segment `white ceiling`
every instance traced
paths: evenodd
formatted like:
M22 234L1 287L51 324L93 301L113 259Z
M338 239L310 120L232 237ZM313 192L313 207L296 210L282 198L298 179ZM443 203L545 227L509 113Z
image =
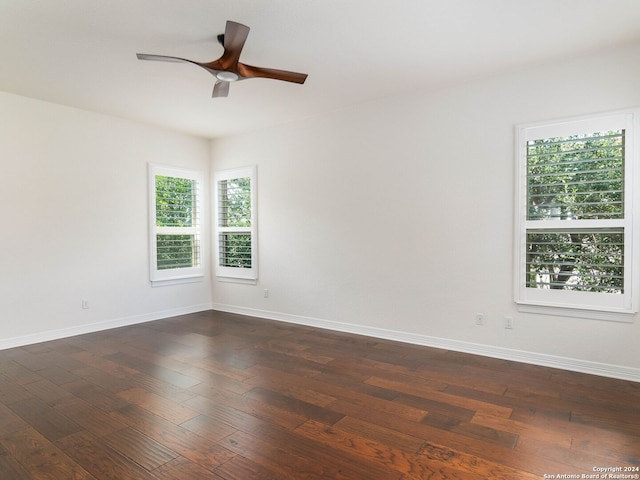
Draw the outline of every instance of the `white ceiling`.
M209 138L238 133L311 116L365 102L418 90L425 91L449 84L640 41L640 0L55 0L0 0L0 90L21 95L145 122ZM190 64L137 61L136 52L176 56L204 62L217 59L223 51L215 36L223 32L228 18L252 27L240 60L251 65L309 73L306 84L300 85L266 79L251 79L231 85L229 98L211 98L215 77Z

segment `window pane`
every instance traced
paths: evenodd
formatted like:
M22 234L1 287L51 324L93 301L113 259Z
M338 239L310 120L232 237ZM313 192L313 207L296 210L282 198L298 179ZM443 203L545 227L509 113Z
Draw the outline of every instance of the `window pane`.
M156 235L157 251L157 269L160 270L197 267L199 262L199 243L196 235Z
M156 226L161 226L190 227L194 226L196 211L196 196L197 182L191 179L163 176L155 176L156 184Z
M624 129L619 131L601 132L565 137L549 138L529 141L527 145L527 196L529 220L554 219L564 220L577 219L623 219L624 183Z
M526 237L527 249L527 270L526 287L531 288L615 293L624 293L623 272L624 240L623 229L614 229L609 231L556 231L528 233Z
M219 181L218 195L219 205L218 222L221 227L251 227L251 191L250 178L246 177Z
M220 266L227 267L248 268L252 268L251 233L219 233L219 260Z

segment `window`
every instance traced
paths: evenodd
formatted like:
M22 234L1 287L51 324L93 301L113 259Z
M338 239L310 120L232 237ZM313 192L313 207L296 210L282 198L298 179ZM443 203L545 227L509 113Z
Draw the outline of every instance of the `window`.
M640 253L638 243L638 192L640 188L634 168L639 171L637 144L637 111L606 114L542 124L520 126L517 130L518 163L516 241L516 300L524 311L629 321L637 308L638 260L633 258Z
M191 171L152 165L149 169L150 175L150 207L151 283L155 285L193 281L203 276L201 241L201 178L199 173Z
M238 169L217 172L215 176L216 188L216 217L217 221L216 250L217 263L216 276L232 281L255 283L257 279L256 204L256 167L246 167Z

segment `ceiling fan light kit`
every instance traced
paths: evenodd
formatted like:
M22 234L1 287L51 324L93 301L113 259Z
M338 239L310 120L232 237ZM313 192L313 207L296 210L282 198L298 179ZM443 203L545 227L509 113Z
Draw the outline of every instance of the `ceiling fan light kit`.
M252 66L239 62L239 58L249 33L250 27L231 21L227 21L224 34L217 35L218 40L225 50L220 58L208 63L203 63L178 57L137 53L137 59L143 60L191 63L206 70L216 78L216 82L214 86L212 97L228 97L229 83L250 78L267 78L301 84L305 82L308 74Z
M216 78L221 81L229 82L233 82L239 80L239 76L236 74L232 72L226 71L221 71L216 74Z

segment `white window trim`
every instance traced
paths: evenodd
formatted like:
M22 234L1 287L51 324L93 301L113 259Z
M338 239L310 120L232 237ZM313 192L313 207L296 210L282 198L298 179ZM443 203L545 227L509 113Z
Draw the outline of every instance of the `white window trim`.
M258 258L257 213L257 166L250 166L218 171L214 175L214 222L215 273L218 280L225 282L251 284L256 284L258 277ZM218 223L219 215L219 196L218 185L220 181L246 177L250 177L251 193L251 227L247 227L240 229L236 227L220 227ZM219 233L225 232L238 231L246 231L251 233L251 245L252 267L248 268L226 267L220 265L220 250Z
M564 119L555 121L516 125L515 148L516 167L514 265L514 299L520 311L533 313L625 322L633 322L639 303L640 276L640 108ZM527 226L526 143L529 139L562 136L614 128L615 124L625 129L625 219L619 223L625 228L625 293L619 294L544 290L525 287L526 238ZM609 221L600 221L603 225ZM553 226L560 226L554 221Z
M204 255L205 243L202 234L202 225L204 204L203 199L203 178L201 173L197 171L149 163L148 169L149 179L149 219L150 269L150 282L153 287L174 285L201 281L204 277ZM156 227L156 176L164 176L190 179L198 182L198 199L197 204L200 210L196 213L197 217L196 225L188 228L172 227ZM195 234L199 237L200 245L199 267L157 270L157 246L156 235L164 233L179 233L178 229L187 234Z

